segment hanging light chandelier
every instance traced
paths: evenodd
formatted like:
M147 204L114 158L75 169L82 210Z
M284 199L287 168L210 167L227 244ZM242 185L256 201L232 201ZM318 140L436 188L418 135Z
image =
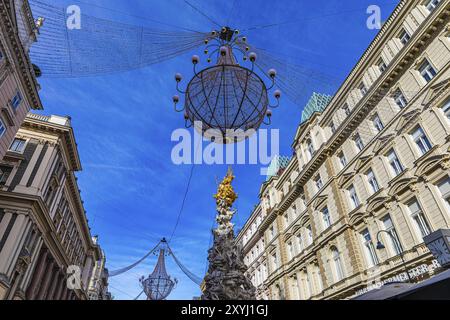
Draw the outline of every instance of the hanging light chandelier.
M221 31L212 31L209 37L204 41L206 46L204 52L208 57L206 62L211 63L213 57L216 56L216 64L197 72L197 67L200 62L199 56L195 55L191 59L194 67L194 76L187 85L186 90L181 90L179 85L182 81L182 75L177 73L175 77L178 92L184 95L184 106L179 109L180 97L176 94L173 99L176 112L184 112L185 123L187 128L194 126L197 131L202 134L205 139L224 144L238 142L250 137L263 123L267 125L271 124L272 109L278 107L281 94L280 90L274 90L275 105L270 105L268 92L275 86L275 79L278 72L274 69L269 69L268 74L271 83L268 87L255 70L256 53L250 51L248 46L241 46L247 42L246 36L240 36L238 30L233 30L225 26ZM239 65L236 53L242 55L242 61L250 61L250 68Z

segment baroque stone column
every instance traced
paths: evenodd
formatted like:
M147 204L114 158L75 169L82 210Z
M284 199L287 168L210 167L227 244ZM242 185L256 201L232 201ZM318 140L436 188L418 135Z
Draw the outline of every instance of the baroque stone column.
M237 198L237 194L235 193L231 184L234 179L233 173L229 170L227 175L219 186L218 191L215 197L216 201L218 214L216 218L218 226L213 232L214 238L214 242L213 246L208 253L209 268L204 280L205 284L205 289L202 296L202 300L256 300L256 290L249 278L245 275L247 268L244 262L243 248L235 241L234 230L234 226L231 221L236 211L232 210L232 206Z

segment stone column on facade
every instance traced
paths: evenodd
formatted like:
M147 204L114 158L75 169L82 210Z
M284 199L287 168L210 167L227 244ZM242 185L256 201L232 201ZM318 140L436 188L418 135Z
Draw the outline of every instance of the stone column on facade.
M47 300L53 300L54 295L57 287L58 287L60 279L60 274L59 269L56 265L54 270L52 271L54 275L52 278L51 283L45 298Z
M42 247L41 251L37 265L30 284L27 291L27 298L30 300L34 300L38 292L39 285L42 281L42 279L44 275L44 271L46 268L48 253L48 249Z
M41 257L41 253L42 239L38 237L37 242L35 246L33 254L31 259L31 263L23 278L21 282L20 289L22 292L26 292L30 282L37 267L40 259Z
M25 240L25 235L30 223L29 217L23 214L16 213L17 217L12 228L4 245L2 252L2 259L0 259L0 272L8 277L12 276L21 249Z
M53 275L53 271L54 265L53 259L50 257L46 273L39 289L38 295L37 295L36 299L39 300L44 300L45 298L45 296L50 285L50 281Z
M64 273L62 270L60 273L58 289L57 289L53 298L53 300L61 300L64 290L64 286L66 285L65 276L64 278Z

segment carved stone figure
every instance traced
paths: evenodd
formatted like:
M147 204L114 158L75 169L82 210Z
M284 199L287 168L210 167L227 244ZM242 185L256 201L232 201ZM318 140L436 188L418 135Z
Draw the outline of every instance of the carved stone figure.
M230 169L226 177L219 186L218 192L215 196L218 214L216 220L218 224L217 228L213 231L214 239L213 247L208 252L209 269L204 281L205 288L202 296L202 300L256 300L255 294L256 290L250 280L245 274L247 268L243 260L243 250L241 246L236 243L234 233L234 226L231 221L236 211L231 208L237 197L231 184L234 178Z

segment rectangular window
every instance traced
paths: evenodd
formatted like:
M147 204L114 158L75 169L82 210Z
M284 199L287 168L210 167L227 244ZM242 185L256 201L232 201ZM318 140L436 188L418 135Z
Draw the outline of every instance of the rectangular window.
M352 184L347 190L349 194L349 196L351 200L352 206L353 208L357 208L360 204L360 202L357 194L356 191L355 187Z
M294 248L292 242L289 242L287 248L288 246L288 258L289 260L293 259L295 255L294 252Z
M446 178L445 180L440 183L439 183L438 187L443 199L444 199L445 202L448 210L450 213L450 178Z
M347 160L343 151L341 151L338 155L339 160L342 167L342 168L346 167L347 163Z
M391 167L395 175L396 176L400 174L404 171L404 169L394 150L391 150L387 155L388 160Z
M419 68L419 71L422 76L426 81L426 82L430 82L436 75L437 73L436 71L431 64L426 58L424 62L423 62Z
M426 154L432 147L432 146L429 140L421 127L417 127L412 133L411 135L417 146L421 154L422 155Z
M336 132L336 128L334 122L331 122L330 125L331 130L333 134Z
M15 138L9 150L15 152L19 153L23 153L25 147L26 141L27 140L21 139Z
M409 41L411 38L411 37L407 31L403 29L399 36L400 40L403 45L406 45Z
M378 192L380 188L373 171L370 169L367 173L366 175L368 180L368 182L371 187L372 192L374 193Z
M277 255L275 252L272 256L272 265L275 271L278 267Z
M390 235L388 240L391 248L395 254L395 255L399 255L403 250L400 243L398 236L391 219L389 215L384 218L383 219L384 230L388 232Z
M356 146L359 151L362 151L364 148L364 144L359 134L356 134L354 138L354 141Z
M434 11L434 10L437 6L439 4L440 0L428 0L427 4L426 5L427 9L431 12Z
M342 108L346 116L349 116L351 112L349 107L347 103L346 102Z
M6 131L6 127L2 119L0 119L0 139L3 136Z
M372 267L378 264L379 263L373 243L370 234L367 228L361 234L361 236L364 248L366 259L368 263L368 267Z
M11 104L14 110L18 108L22 100L22 96L20 92L18 90L16 94L13 98L12 97Z
M364 82L361 82L358 88L363 96L365 96L366 95L368 91L366 86L365 86Z
M309 159L312 159L315 153L314 145L313 144L311 140L309 138L307 141L307 152L308 150Z
M407 106L407 102L408 103L401 89L397 89L394 94L393 97L394 100L397 105L400 109L402 109Z
M322 189L323 185L323 184L320 174L316 176L314 180L317 191L318 190Z
M378 114L375 114L375 115L372 121L375 128L378 133L382 131L384 129L384 125L380 118Z
M450 120L450 100L449 100L443 105L442 109L446 117Z
M381 57L377 64L379 69L381 73L384 73L386 71L387 67L387 66L383 59Z
M327 207L326 207L321 211L322 215L323 223L324 230L328 229L332 224L330 215L329 211Z
M12 167L4 166L0 166L0 185L5 185L12 171Z
M430 234L430 228L426 220L423 212L419 204L416 199L414 200L408 204L409 211L415 227L417 235L418 236L422 238Z

